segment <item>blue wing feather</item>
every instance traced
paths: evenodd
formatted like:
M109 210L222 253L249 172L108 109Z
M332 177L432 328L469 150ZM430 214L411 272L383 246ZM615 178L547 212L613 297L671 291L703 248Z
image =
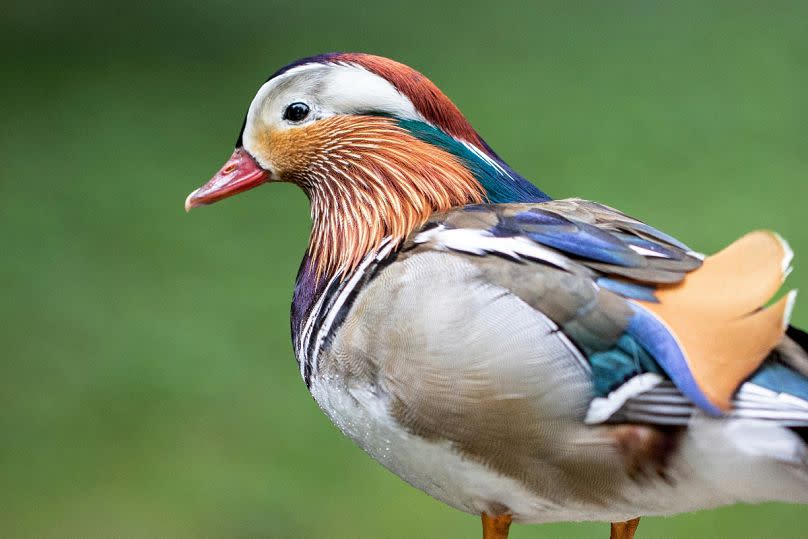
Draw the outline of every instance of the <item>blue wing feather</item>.
M646 349L674 383L693 403L711 415L718 416L722 415L722 411L710 402L701 390L693 377L683 353L676 340L667 329L655 316L634 303L635 314L630 321L627 333L636 339L641 346Z
M606 263L629 267L640 267L645 265L645 259L629 248L625 242L619 240L613 235L587 223L573 221L551 212L535 208L502 219L493 232L498 235L523 235L538 243L551 247L572 255Z
M546 263L556 271L570 271L571 278L551 282L557 287L535 301L546 301L543 310L578 347L591 365L594 389L598 397L609 395L629 380L650 373L662 375L670 380L692 404L711 415L722 415L722 411L710 402L697 384L676 338L658 318L634 301L654 302L657 283L674 284L682 281L689 272L700 266L701 260L681 242L658 230L602 205L580 200L563 200L531 204L484 204L466 207L436 217L430 226L438 224L445 230L456 228L480 230L481 245L480 249L468 249L475 235L462 236L458 249L478 255L490 252L520 258L519 246L525 244L527 259L542 263L542 256L529 249L530 243L539 244L569 258L568 266ZM808 378L780 362L769 361L748 381L778 393L784 393L808 400ZM592 295L583 284L590 278L600 288ZM501 252L497 248L498 238L522 240L515 242L503 241ZM575 284L582 289L563 288Z
M785 365L772 361L767 361L752 375L748 381L770 390L780 393L786 393L803 399L808 400L808 379L807 379Z
M654 293L654 288L649 286L634 282L614 279L607 277L601 277L596 280L598 285L619 295L627 298L636 300L656 303L658 301Z

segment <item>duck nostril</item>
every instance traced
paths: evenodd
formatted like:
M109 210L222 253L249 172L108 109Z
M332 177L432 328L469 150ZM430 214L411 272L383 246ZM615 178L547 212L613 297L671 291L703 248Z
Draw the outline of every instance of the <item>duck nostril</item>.
M226 167L222 169L222 173L225 174L229 174L236 170L237 166L237 164L233 163L226 166Z

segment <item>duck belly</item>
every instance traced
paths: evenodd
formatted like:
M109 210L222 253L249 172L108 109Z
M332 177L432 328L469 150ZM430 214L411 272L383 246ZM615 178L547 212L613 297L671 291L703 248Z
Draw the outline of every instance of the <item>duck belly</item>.
M535 521L539 514L549 514L552 504L533 493L516 480L501 474L457 452L449 440L429 440L410 433L401 427L389 413L386 399L371 388L350 388L317 378L311 385L312 395L326 414L341 431L372 457L406 482L452 507L471 514L500 513L504 509L512 513L517 521Z
M528 486L517 478L506 475L458 450L450 440L423 438L404 429L389 412L389 398L373 386L348 387L333 377L317 377L312 380L311 393L322 409L340 430L377 461L411 485L452 507L471 514L510 512L516 522L529 523L572 521L620 521L638 516L669 515L742 502L782 501L808 503L808 458L802 441L787 429L762 421L729 421L697 416L685 433L665 477L645 477L632 479L622 475L623 461L617 453L605 447L603 457L609 480L620 484L605 500L603 496L569 496L564 493L576 491L538 458L533 465L533 474L544 466L548 468L546 487L539 490ZM592 492L603 488L604 478L592 477ZM582 433L590 433L593 428L581 424ZM581 474L592 475L582 463Z

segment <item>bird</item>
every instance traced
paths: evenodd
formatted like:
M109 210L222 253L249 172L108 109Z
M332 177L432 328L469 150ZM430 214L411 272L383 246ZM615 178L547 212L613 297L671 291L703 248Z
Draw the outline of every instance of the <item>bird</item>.
M397 61L371 54L339 52L307 57L280 68L261 85L250 104L232 155L219 172L185 199L186 212L264 184L286 182L298 185L310 199L311 232L292 295L291 338L301 378L320 408L349 439L401 479L450 506L481 518L484 539L506 539L512 523L591 521L609 523L613 539L632 539L642 516L670 515L732 504L771 501L808 504L808 334L789 323L797 291L776 297L791 269L793 253L787 242L771 230L752 231L709 257L656 228L604 204L579 198L554 199L508 165L483 139L449 98L422 73Z

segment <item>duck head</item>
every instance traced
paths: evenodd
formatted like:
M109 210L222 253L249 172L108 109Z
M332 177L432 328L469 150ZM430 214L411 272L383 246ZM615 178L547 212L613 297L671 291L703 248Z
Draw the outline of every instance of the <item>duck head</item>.
M435 212L472 203L546 200L547 196L507 166L486 144L449 98L422 74L398 62L372 55L355 53L334 53L299 60L277 71L260 87L248 110L232 156L208 183L192 192L185 201L186 210L214 202L265 183L281 181L295 183L303 189L311 201L312 228L308 257L319 274L348 273L365 255L389 236L397 244Z

